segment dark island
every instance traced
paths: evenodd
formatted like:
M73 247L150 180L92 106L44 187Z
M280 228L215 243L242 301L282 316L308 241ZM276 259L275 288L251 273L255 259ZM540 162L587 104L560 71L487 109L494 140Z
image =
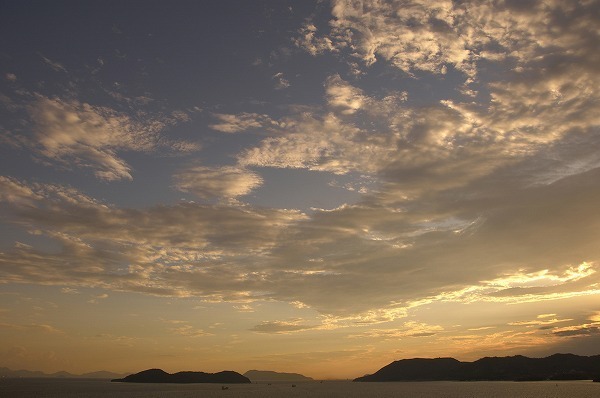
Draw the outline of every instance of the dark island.
M286 381L314 381L313 379L300 374L294 373L287 373L271 371L250 370L243 374L253 382Z
M151 383L225 383L229 384L234 383L252 383L248 378L234 371L224 371L216 373L209 373L188 371L184 371L170 374L160 369L150 369L135 374L129 375L123 378L110 380L113 382Z
M518 355L507 357L485 357L473 362L462 362L452 358L423 359L419 358L395 361L377 371L376 373L357 378L353 381L362 382L417 381L531 381L554 380L593 380L597 381L600 374L600 355L592 356L579 356L571 354L556 354L543 358L530 358Z

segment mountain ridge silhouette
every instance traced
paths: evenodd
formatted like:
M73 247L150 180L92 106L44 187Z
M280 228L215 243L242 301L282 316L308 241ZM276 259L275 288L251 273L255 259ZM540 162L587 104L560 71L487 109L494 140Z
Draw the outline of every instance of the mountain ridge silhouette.
M420 358L406 359L395 361L381 368L377 372L354 379L357 382L397 381L519 381L564 380L592 380L596 381L600 379L600 355L592 356L580 356L572 354L554 354L543 358L529 358L521 355L502 357L484 357L472 362L462 362L452 358Z
M193 371L183 371L171 374L166 372L161 369L149 369L133 374L120 379L113 379L112 382L150 383L237 383L252 383L248 378L234 371L223 371L215 373L209 373Z

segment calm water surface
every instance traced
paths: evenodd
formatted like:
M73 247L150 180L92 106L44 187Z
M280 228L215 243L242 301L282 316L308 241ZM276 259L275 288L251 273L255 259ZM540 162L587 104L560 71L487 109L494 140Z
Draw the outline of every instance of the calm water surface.
M600 398L600 384L588 381L538 382L410 382L388 383L355 383L342 381L297 383L293 388L291 383L235 385L227 385L228 390L222 390L222 384L150 384L112 383L108 381L67 379L0 379L0 398L54 398L58 397L77 398L101 398L147 397L151 398L234 397L283 397L287 398L302 397L325 397L329 398L364 397L384 398L389 397L426 398L433 397L459 398L480 397L503 398Z

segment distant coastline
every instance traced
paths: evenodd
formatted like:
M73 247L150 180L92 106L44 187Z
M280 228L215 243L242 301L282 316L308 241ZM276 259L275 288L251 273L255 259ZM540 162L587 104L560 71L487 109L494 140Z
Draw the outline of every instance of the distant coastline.
M0 378L71 378L94 379L112 379L126 376L127 375L108 371L101 371L89 372L81 374L73 374L65 371L61 371L52 373L45 373L41 371L22 370L14 370L4 367L0 367Z

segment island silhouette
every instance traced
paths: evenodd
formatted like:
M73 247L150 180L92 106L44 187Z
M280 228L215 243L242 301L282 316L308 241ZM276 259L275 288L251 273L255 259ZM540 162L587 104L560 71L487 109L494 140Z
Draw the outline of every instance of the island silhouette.
M572 354L555 354L544 358L529 358L521 355L505 357L485 357L473 362L462 362L452 358L443 358L427 359L423 358L405 359L393 362L372 374L357 378L353 381L360 382L419 381L531 381L554 380L600 380L600 355L592 356L580 356Z
M210 373L190 371L184 371L170 374L160 369L148 369L138 373L132 374L120 379L113 379L112 382L150 383L228 383L252 383L248 378L234 371L223 371L216 373Z

